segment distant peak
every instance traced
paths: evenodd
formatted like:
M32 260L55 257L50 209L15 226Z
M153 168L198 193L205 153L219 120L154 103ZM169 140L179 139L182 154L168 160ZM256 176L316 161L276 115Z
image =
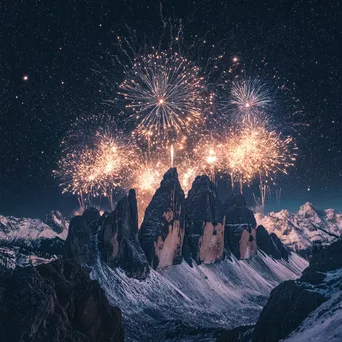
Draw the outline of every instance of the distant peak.
M313 203L307 202L305 204L301 206L298 212L298 214L310 212L315 212L316 210L312 204Z

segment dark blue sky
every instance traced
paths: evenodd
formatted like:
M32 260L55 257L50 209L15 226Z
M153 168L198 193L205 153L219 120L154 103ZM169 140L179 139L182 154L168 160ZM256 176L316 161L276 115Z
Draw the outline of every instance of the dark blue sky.
M240 56L241 60L252 69L258 61L267 60L263 74L270 75L275 72L286 82L294 98L299 99L298 108L301 112L299 122L308 126L296 126L296 140L300 150L296 167L283 182L283 198L281 206L294 210L306 201L312 201L318 208L333 207L342 210L342 182L341 87L342 80L341 65L342 17L340 1L189 1L185 0L159 1L52 1L11 1L0 5L1 34L0 39L0 78L2 85L0 92L1 105L0 114L0 213L30 216L41 216L51 209L59 209L68 215L77 205L76 198L61 195L56 181L50 174L60 156L60 142L71 122L84 112L92 113L102 110L98 84L94 82L92 70L94 62L101 63L101 56L112 51L114 32L120 32L125 25L149 37L157 37L162 26L160 15L161 3L164 17L183 20L189 35L204 35L208 30L217 42L225 40L225 53ZM270 201L268 207L272 209L276 208L275 202Z

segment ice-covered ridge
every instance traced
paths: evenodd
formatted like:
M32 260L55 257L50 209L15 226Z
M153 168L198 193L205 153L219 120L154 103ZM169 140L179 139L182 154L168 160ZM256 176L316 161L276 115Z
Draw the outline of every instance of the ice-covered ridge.
M52 228L39 219L24 218L20 218L9 216L8 217L0 215L0 240L11 242L18 240L35 240L43 238L48 239L52 239L57 237L65 241L68 233L67 227L59 234L55 232Z
M283 210L279 212L272 212L265 216L258 214L255 215L258 225L262 225L267 229L269 233L275 233L285 245L289 246L293 251L301 251L311 247L316 244L328 245L342 235L342 215L333 209L317 210L309 202L300 207L298 213L291 213L287 210Z
M180 322L188 326L206 328L222 328L227 329L246 324L250 324L255 322L272 289L280 283L285 280L298 278L303 270L308 264L305 260L293 253L290 257L289 262L281 261L276 261L261 253L254 258L249 260L226 259L219 263L208 265L195 265L192 269L185 261L180 265L171 266L158 271L152 271L146 280L141 281L127 277L121 269L112 269L98 260L91 274L92 278L98 280L105 291L111 303L120 307L123 314L127 341L154 341L164 340L167 331ZM135 329L139 326L145 329Z

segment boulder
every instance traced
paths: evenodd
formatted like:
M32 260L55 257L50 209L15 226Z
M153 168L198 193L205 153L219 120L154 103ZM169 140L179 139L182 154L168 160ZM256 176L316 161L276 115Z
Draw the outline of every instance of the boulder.
M191 265L191 257L198 264L202 263L207 264L222 260L224 256L224 215L222 206L218 199L215 186L206 175L198 176L193 183L192 187L188 193L188 197L185 201L185 240L183 248L184 257Z
M230 251L239 259L247 259L252 257L257 254L256 231L256 221L253 212L247 208L246 202L244 196L240 194L232 194L227 200L225 204L225 214L226 218L225 223L225 248Z
M164 267L175 264L180 264L182 261L182 250L184 235L184 202L185 196L178 179L177 169L171 168L166 172L160 185L147 208L145 214L141 227L139 236L140 242L149 263L155 269L158 267Z
M259 248L265 253L275 259L282 259L288 261L289 253L282 243L280 239L273 233L269 234L265 228L261 225L259 225L256 230L256 239L258 248Z
M50 263L34 267L18 268L12 272L8 271L2 274L0 281L0 340L4 342L17 341L26 341L30 342L41 341L50 341L54 342L65 341L75 342L104 341L125 341L120 309L110 305L104 292L96 281L90 280L89 276L80 266L73 262L59 259Z
M130 190L129 194L121 199L112 213L106 215L98 234L99 250L104 261L112 268L119 266L123 268L128 276L134 277L140 279L145 279L149 272L149 266L145 255L139 243L138 236L138 216L136 195L134 190Z

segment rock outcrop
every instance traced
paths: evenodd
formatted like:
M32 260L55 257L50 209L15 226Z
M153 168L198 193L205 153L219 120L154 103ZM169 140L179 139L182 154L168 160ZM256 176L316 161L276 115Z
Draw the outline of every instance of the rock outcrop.
M68 230L69 222L58 210L54 210L49 212L46 216L44 223L48 225L54 231L58 234L61 234L63 231Z
M296 281L287 281L281 284L273 290L267 304L264 308L260 315L256 325L253 337L253 342L269 342L278 341L291 335L292 341L296 341L296 335L301 336L300 340L310 340L314 336L316 340L320 340L326 336L330 336L334 338L338 337L336 325L341 316L342 248L342 240L340 240L313 255L308 268L304 270L300 279ZM328 330L325 333L316 328L318 324ZM320 336L316 338L318 332Z
M247 259L252 257L257 253L256 232L256 221L253 212L247 208L246 202L244 196L240 194L238 195L232 194L225 203L225 214L226 218L225 225L225 248L230 251L239 259Z
M64 257L68 259L72 259L80 264L84 264L88 262L95 252L94 250L93 237L101 223L101 218L100 214L98 210L94 208L90 208L85 210L81 216L75 216L70 222L68 234L67 238L65 242L65 248Z
M272 291L267 304L260 315L253 335L253 342L270 342L279 341L287 336L302 323L305 318L314 310L325 301L324 295L311 291L310 286L291 280L282 283Z
M273 233L269 234L265 228L261 225L257 227L256 234L257 245L259 249L260 249L265 253L270 256L276 259L282 259L287 261L289 256L289 253L282 243L280 239Z
M99 249L103 259L112 268L119 266L125 270L127 275L140 279L145 279L149 271L148 263L145 255L140 245L138 238L138 213L136 195L134 190L130 190L129 194L121 199L112 213L106 215L100 228L98 233Z
M141 226L140 233L140 242L145 253L149 263L154 269L180 263L182 262L182 250L184 235L184 193L179 182L177 172L175 168L171 168L165 174L159 188L156 192L146 210L144 219Z
M69 261L58 260L47 264L35 267L19 268L13 271L3 272L0 281L0 340L4 342L17 341L26 341L30 342L41 341L68 341L72 342L107 341L117 342L124 341L124 334L121 319L121 312L119 308L110 305L104 292L97 281L91 280L86 272L78 265Z
M193 259L198 264L202 263L207 264L222 260L224 256L224 218L223 209L217 197L215 186L207 176L198 176L195 180L190 191L188 192L188 196L185 201L185 238L183 248L184 259L191 265Z

